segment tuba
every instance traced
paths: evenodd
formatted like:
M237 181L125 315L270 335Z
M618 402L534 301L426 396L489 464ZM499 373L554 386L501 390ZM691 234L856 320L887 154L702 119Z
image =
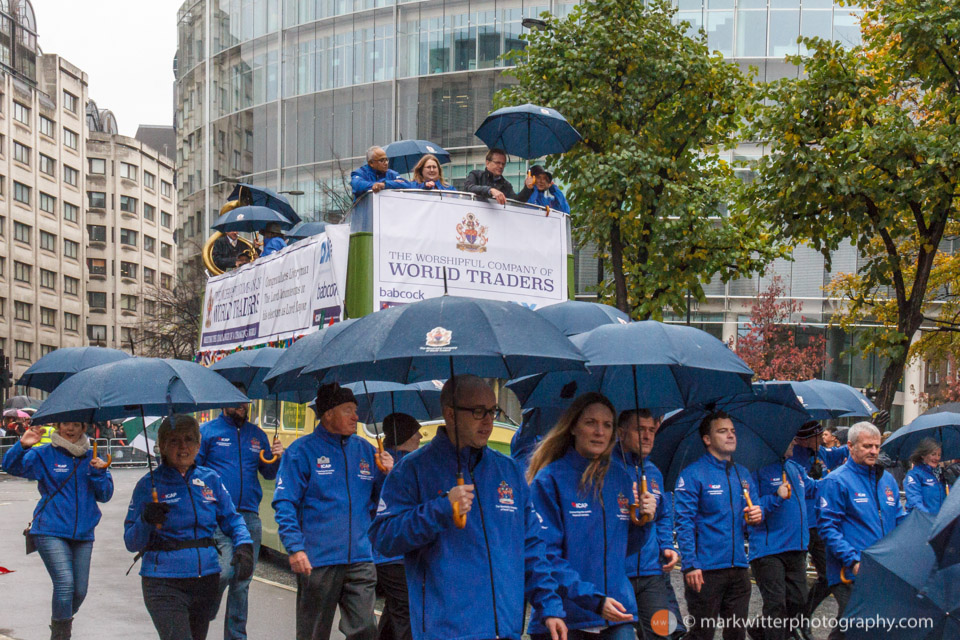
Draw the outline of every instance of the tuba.
M216 231L210 235L202 249L202 260L206 269L213 275L219 275L224 272L214 263L212 255L213 246L217 239L223 235L221 231ZM241 189L240 197L236 200L228 201L219 211L220 216L240 206L245 206L250 204L248 195ZM246 238L239 236L238 241L254 256L258 256L259 252L255 244Z

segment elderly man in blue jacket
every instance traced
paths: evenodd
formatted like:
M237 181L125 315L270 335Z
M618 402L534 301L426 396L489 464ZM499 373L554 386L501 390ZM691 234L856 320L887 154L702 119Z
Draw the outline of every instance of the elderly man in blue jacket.
M263 494L257 474L270 481L276 477L279 467L279 458L268 464L261 459L260 452L270 451L275 458L282 455L284 446L278 441L271 444L266 435L260 428L248 421L248 404L237 407L224 408L220 416L200 426L201 440L195 464L213 469L218 473L233 502L235 508L242 517L253 542L254 563L259 555L262 533L259 511ZM231 562L233 551L231 540L223 531L217 530L215 536L221 567L218 602L229 587L224 622L224 640L245 639L250 579L238 580Z
M540 520L533 507L529 488L516 461L485 446L500 412L493 390L476 376L462 375L447 381L440 393L446 427L441 427L431 442L404 457L395 471L387 477L370 535L379 552L386 556L404 555L410 602L411 625L414 640L473 640L499 638L519 640L523 632L524 600L530 602L554 640L566 640L564 613L556 582L545 559L543 541L539 538ZM462 529L454 524L454 504L467 519ZM456 485L457 456L460 460L467 484Z
M724 640L744 640L746 633L745 623L748 613L751 588L746 554L744 548L745 525L759 525L764 517L749 470L731 461L738 442L731 417L721 410L705 415L698 430L707 453L682 471L675 487L675 525L682 559L688 610L694 620L687 636L690 640L707 640L713 638L718 619L724 619ZM748 506L744 492L749 494L753 506Z
M376 571L368 532L376 507L383 478L393 468L393 458L387 453L378 453L370 443L356 435L358 419L356 398L350 390L333 383L321 386L318 391L315 410L321 421L313 432L293 442L281 460L273 502L280 539L288 553L291 568L297 575L297 640L328 640L337 606L340 610L339 630L347 640L373 640L378 634L374 614Z
M416 185L401 178L399 173L389 168L389 160L384 150L378 146L372 146L367 150L366 155L367 164L360 167L351 172L351 186L355 200L359 199L363 194L369 191L376 193L384 189L414 189Z
M876 466L881 443L881 433L871 422L859 422L851 427L848 433L849 458L846 463L828 475L819 486L819 531L826 547L828 581L838 606L837 619L841 618L850 598L853 582L859 570L862 551L878 541L894 529L904 512L900 504L898 485L892 475ZM830 640L842 639L844 635L837 626L830 633Z

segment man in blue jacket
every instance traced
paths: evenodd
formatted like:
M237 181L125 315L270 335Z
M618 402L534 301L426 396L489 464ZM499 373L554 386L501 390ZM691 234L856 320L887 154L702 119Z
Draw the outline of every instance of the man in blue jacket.
M280 538L288 554L291 568L297 575L297 640L329 640L336 608L340 608L340 630L347 640L373 640L378 633L374 613L376 574L368 530L374 514L383 477L392 469L393 459L388 453L378 454L370 443L356 435L358 419L356 398L350 390L335 383L321 386L318 391L315 410L321 421L313 432L296 440L282 457L273 502Z
M530 175L535 178L535 185L527 201L528 203L551 208L566 213L570 213L570 208L561 190L552 181L552 174L539 165L534 165L530 170Z
M519 640L523 632L525 598L541 614L553 640L565 640L564 613L557 586L544 557L544 542L539 538L540 520L532 506L529 488L516 461L485 446L493 430L493 420L500 412L494 393L487 384L475 376L463 375L447 380L440 395L446 427L441 427L431 442L404 457L395 471L386 478L377 516L369 532L375 546L384 556L404 555L410 602L411 623L414 640L474 640L496 638ZM467 519L462 529L454 524L454 504ZM468 484L456 485L457 456Z
M279 458L269 465L261 460L259 453L269 451L276 457L283 455L283 445L278 441L270 445L266 435L259 427L247 421L248 404L224 409L219 417L201 426L200 448L196 460L197 465L214 469L220 476L238 513L242 516L253 543L253 557L255 563L259 554L262 532L259 511L263 493L259 482L258 473L268 480L275 479L279 466ZM232 562L233 550L231 539L219 528L215 533L221 568L218 602L229 587L224 622L224 640L245 639L250 578L242 581L236 579Z
M820 484L819 532L826 546L828 581L838 606L837 620L841 618L850 598L853 582L860 566L861 552L878 541L894 529L903 512L900 503L897 483L890 474L876 467L881 441L880 431L870 422L859 422L851 427L848 433L849 458L845 464L828 475ZM833 640L843 639L844 635L837 626L831 632L829 638Z
M648 494L656 500L656 514L653 521L641 527L633 526L629 528L626 567L628 577L633 587L638 607L637 635L642 640L653 640L664 635L653 631L652 624L654 615L663 609L672 611L667 582L662 578L670 573L680 558L673 545L673 519L670 505L666 499L661 472L648 458L653 446L655 435L660 425L660 418L646 408L621 412L618 418L618 442L611 456L614 463L623 465L634 481L642 452L643 458L643 473L646 477ZM679 610L673 613L680 620Z
M707 640L713 638L718 618L724 618L724 640L741 640L745 638L751 588L744 542L745 524L758 525L762 520L763 514L751 476L744 466L731 462L737 443L735 428L731 418L724 411L715 411L705 416L698 429L707 453L682 471L675 487L675 517L677 537L683 562L685 593L689 614L695 619L686 637L692 640ZM744 491L749 493L754 506L747 506Z
M355 200L359 199L363 194L369 191L376 193L384 189L413 189L415 185L401 178L399 173L389 168L389 160L384 150L378 146L372 146L367 150L366 155L367 164L360 167L351 172L351 186Z

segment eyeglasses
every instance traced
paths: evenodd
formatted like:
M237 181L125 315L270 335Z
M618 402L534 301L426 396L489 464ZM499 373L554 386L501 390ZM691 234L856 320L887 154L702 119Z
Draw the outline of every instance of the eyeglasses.
M388 157L384 156L379 158L374 158L370 161L371 163L376 162L376 163L387 162L389 161Z
M494 407L489 409L481 407L466 407L454 406L455 410L470 412L475 420L482 420L489 416L496 421L501 415L503 410L499 407Z

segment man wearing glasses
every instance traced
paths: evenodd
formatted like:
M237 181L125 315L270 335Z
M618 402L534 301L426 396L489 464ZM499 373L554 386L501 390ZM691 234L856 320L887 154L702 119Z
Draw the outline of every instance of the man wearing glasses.
M389 168L389 160L384 150L378 146L371 146L366 153L367 164L351 172L351 186L355 200L359 199L363 194L369 191L376 193L384 189L406 189L413 188L414 184L405 180L395 171Z
M499 149L490 149L486 155L486 167L483 171L478 169L468 173L464 186L464 190L486 198L492 198L503 206L508 198L526 203L533 193L535 178L528 172L524 186L519 195L516 194L511 183L502 175L506 164L506 155L504 151Z
M539 537L540 521L531 503L529 488L516 461L486 446L500 412L493 390L479 377L464 375L448 380L440 393L445 424L429 444L405 456L385 481L377 515L370 529L371 542L383 556L404 556L410 603L411 626L414 640L453 640L471 638L521 639L525 600L540 612L554 640L566 640L562 604ZM465 483L457 486L458 456ZM455 504L465 522L454 523Z

